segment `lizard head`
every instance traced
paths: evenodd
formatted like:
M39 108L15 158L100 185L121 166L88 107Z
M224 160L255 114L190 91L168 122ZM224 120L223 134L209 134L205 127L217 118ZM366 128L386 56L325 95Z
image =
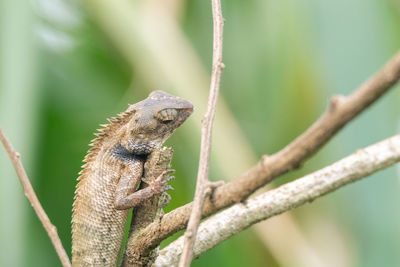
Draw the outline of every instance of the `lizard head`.
M162 91L153 91L146 99L133 105L131 105L129 109L133 110L133 114L123 131L123 135L121 139L121 145L127 149L131 153L139 155L148 154L161 146L166 141L176 128L178 128L190 115L193 111L193 105L187 100L174 96Z

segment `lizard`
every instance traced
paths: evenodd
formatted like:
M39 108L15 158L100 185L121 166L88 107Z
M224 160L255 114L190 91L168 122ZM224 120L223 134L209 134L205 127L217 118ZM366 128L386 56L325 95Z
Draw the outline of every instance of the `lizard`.
M193 105L188 101L159 90L151 92L146 99L129 106L127 110L110 119L108 124L103 124L96 134L96 138L91 141L91 147L83 161L85 162L79 175L74 198L72 217L72 267L89 266L117 266L126 226L129 210L149 198L172 188L167 185L169 178L164 179L165 171L144 189L137 190L142 178L144 165L149 154L156 149L160 148L169 137L190 115L193 111Z

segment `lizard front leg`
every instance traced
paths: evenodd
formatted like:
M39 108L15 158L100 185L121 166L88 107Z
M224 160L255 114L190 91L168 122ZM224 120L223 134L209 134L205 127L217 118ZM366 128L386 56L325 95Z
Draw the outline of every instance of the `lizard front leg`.
M153 182L149 183L149 186L140 190L136 191L140 183L142 177L143 171L144 161L135 161L131 163L127 166L128 167L123 169L121 176L116 188L114 205L115 209L122 210L131 208L136 206L146 200L152 197L173 188L167 185L169 180L173 179L172 175L165 178L163 177L168 173L173 171L171 170L167 170L160 174Z

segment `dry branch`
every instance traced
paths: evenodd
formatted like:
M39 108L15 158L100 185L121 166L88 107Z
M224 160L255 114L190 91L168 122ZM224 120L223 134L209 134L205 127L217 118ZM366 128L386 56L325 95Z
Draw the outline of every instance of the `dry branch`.
M194 257L196 257L237 233L262 220L264 220L312 201L319 197L336 190L341 187L366 177L376 172L400 161L400 134L361 150L357 151L351 155L333 164L313 173L258 196L248 199L245 204L239 203L208 219L200 225L195 245ZM160 251L160 256L156 259L155 266L175 266L182 251L183 243L183 238L181 237Z
M15 169L19 179L23 187L25 195L28 199L49 236L54 246L62 264L65 267L70 267L71 265L67 254L65 250L62 245L61 241L57 233L57 229L51 222L39 201L30 182L25 170L20 160L20 155L13 148L11 144L6 137L2 129L0 127L0 140L5 148L12 163Z
M330 107L322 116L301 135L286 147L279 152L271 156L264 156L257 164L234 181L226 184L217 188L214 193L206 198L203 210L202 217L210 215L223 208L242 201L257 189L266 184L275 178L289 171L298 167L308 158L321 148L336 133L355 117L368 107L393 86L400 78L400 52L398 52L381 70L370 78L353 93L349 97L339 96L332 98ZM190 212L192 208L192 203L189 203L166 214L159 223L152 223L141 234L137 239L144 238L149 242L149 246L157 246L162 240L185 227L188 221ZM153 235L151 239L148 237L153 233L157 233L157 235Z
M169 203L169 195L165 192L160 195L157 195L147 200L135 207L132 216L129 235L121 267L130 266L146 266L150 265L158 254L158 249L143 251L137 248L143 246L143 244L136 241L137 234L149 224L157 220L164 215L162 207ZM170 169L170 163L172 158L173 152L172 148L163 147L152 152L147 159L144 168L144 172L141 184L140 189L148 187L148 184L154 181L161 174L168 169Z
M202 121L202 133L200 155L195 195L187 229L184 235L185 241L182 256L179 263L179 267L185 267L190 266L193 252L193 246L196 238L197 230L202 215L202 211L206 195L206 191L209 181L208 182L209 170L209 159L211 148L212 125L214 120L216 107L219 91L221 75L224 65L222 61L223 29L223 20L220 0L212 0L213 28L213 59L209 98L206 113Z

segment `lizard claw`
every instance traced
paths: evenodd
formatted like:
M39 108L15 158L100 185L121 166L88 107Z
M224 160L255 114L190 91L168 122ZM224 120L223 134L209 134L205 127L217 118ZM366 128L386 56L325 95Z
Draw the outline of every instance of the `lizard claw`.
M169 203L171 199L171 196L167 193L163 193L160 198L159 203L159 207L162 208L166 207Z
M168 170L164 170L155 180L155 181L164 180L164 177L167 174L173 173L176 171L173 169L166 169ZM167 178L165 178L165 180L169 181L174 178L176 177L172 176L167 176ZM170 178L168 177L172 177L173 178Z

